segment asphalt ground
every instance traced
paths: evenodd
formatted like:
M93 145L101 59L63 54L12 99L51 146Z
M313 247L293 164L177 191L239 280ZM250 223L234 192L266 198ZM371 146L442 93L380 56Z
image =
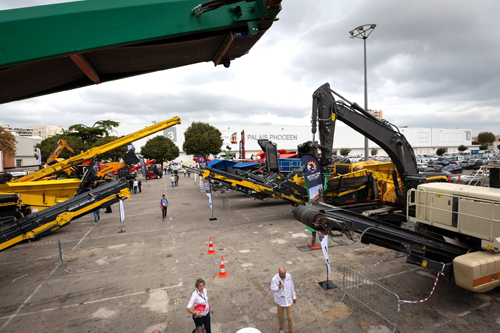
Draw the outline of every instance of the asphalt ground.
M432 289L437 272L405 263L405 257L396 258L393 252L374 246L369 246L340 237L330 240L330 257L332 272L328 277L340 288L324 291L317 282L326 280L326 265L321 251L302 252L297 248L310 243L311 232L293 218L290 205L280 200L258 201L238 193L218 193L214 198L214 221L210 221L211 214L207 198L192 178L181 177L178 187L172 188L167 178L143 181L143 191L124 202L125 210L124 233L118 233L120 224L118 205L113 206L113 214L101 214L101 220L95 227L92 214L77 219L69 225L32 244L21 244L0 253L0 332L151 332L155 329L165 332L192 332L194 324L186 309L196 278L205 279L210 302L216 313L212 317L212 332L217 333L233 333L244 327L254 327L265 333L278 331L276 309L270 287L271 279L282 264L293 277L298 301L293 307L295 332L392 332L393 326L349 297L342 302L343 267L348 266L405 300L415 301L426 298ZM492 332L500 330L500 289L479 295L459 288L441 278L432 297L422 304L401 304L400 331L405 332ZM358 295L375 310L394 314L398 306L377 285L350 277L345 280L352 282L349 290L369 290ZM170 200L167 220L162 222L159 200L165 192ZM65 267L70 273L62 273L57 242L59 238L64 249ZM229 277L217 278L222 255ZM210 236L217 254L206 255ZM222 206L223 194L229 202L230 210Z

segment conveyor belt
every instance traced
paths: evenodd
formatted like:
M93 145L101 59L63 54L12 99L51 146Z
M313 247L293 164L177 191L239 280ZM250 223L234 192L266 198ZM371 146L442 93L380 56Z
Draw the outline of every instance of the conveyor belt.
M361 242L367 244L372 244L408 254L407 262L418 265L441 270L445 263L445 272L451 278L453 274L452 263L454 258L467 253L470 249L446 242L442 240L408 230L343 209L323 204L314 204L312 205L296 207L293 212L295 218L300 222L316 230L349 232L354 232L362 235Z
M0 251L5 249L22 241L45 235L70 223L71 220L85 215L98 209L107 207L127 197L129 198L128 185L124 182L110 182L88 192L76 196L68 200L38 212L33 213L21 218L17 219L13 217L3 220L3 224L0 228Z

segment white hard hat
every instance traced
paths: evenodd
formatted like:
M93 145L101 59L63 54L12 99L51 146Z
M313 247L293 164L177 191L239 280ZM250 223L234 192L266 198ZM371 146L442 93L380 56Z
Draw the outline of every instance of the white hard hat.
M236 333L260 333L262 332L258 330L258 329L250 327L246 328L243 328L237 331Z

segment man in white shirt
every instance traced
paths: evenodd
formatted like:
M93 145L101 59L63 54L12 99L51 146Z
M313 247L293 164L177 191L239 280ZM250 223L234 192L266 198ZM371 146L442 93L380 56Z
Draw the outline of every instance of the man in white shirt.
M296 304L296 295L293 282L291 275L287 273L284 267L279 267L279 273L272 278L271 283L271 290L274 294L274 298L277 305L277 311L279 323L279 327L280 333L285 333L284 328L284 310L286 310L286 314L288 322L288 333L293 333L293 327L292 304Z

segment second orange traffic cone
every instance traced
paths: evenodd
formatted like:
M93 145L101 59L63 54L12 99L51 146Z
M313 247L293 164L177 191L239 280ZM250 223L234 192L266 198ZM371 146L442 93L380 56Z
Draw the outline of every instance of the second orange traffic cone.
M210 237L209 246L209 251L206 253L210 255L210 254L214 254L217 252L214 249L212 241L212 237Z
M219 278L227 277L228 275L229 274L225 271L225 267L222 255L221 257L220 272L218 273L217 274Z

